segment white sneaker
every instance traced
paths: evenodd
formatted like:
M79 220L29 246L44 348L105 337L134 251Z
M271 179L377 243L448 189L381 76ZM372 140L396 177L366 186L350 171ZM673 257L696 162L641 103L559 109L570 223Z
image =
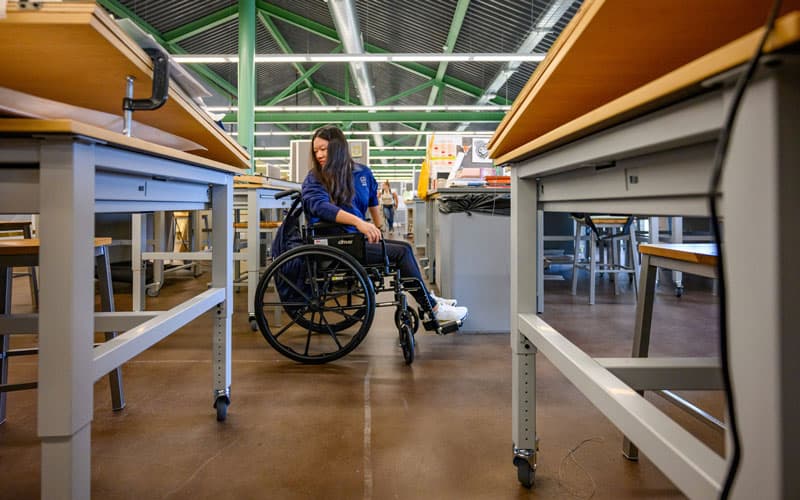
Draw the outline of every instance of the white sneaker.
M430 294L434 299L437 304L445 304L449 306L456 306L457 304L457 300L455 299L449 299L443 298L436 296L433 292L429 292Z
M466 318L469 309L465 307L458 307L443 303L439 303L434 314L437 320L441 322L454 321L461 321Z

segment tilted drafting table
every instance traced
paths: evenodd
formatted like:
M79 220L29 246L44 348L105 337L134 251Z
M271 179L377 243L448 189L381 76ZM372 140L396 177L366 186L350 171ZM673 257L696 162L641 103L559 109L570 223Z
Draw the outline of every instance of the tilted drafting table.
M714 0L689 4L667 0L640 2L587 0L533 76L490 143L496 162L512 165L511 277L512 383L512 436L516 462L536 463L536 352L541 352L690 498L717 498L727 472L727 462L635 392L625 381L638 376L655 377L667 384L680 375L703 383L683 360L670 358L670 366L655 368L652 357L613 371L602 361L589 356L536 315L537 281L536 256L537 210L654 215L708 216L707 200L715 146L732 94L731 84L754 52L772 1ZM798 232L784 227L785 216L800 212L799 140L800 76L797 53L800 36L800 4L788 1L767 44L765 59L745 93L732 136L721 186L721 210L727 221L725 232L729 348L737 417L744 451L731 498L796 498L800 489L797 423L800 419L797 360L800 353L797 331Z
M179 89L171 87L169 101L161 110L136 113L135 118L202 144L208 149L197 156L71 120L0 118L0 213L40 213L40 259L41 281L39 315L10 315L0 319L0 329L5 332L39 332L38 433L42 442L41 485L42 498L89 498L91 479L90 443L94 381L210 309L215 312L212 347L213 399L226 408L229 401L232 297L232 210L233 178L247 163L247 154L227 138ZM149 95L149 57L125 37L102 10L92 4L46 4L39 10L20 12L12 2L6 19L0 21L0 86L102 111L120 114L125 76L132 73L137 79L137 95ZM95 213L210 209L219 228L213 233L212 285L208 290L166 312L94 313L93 246ZM124 331L117 338L93 349L94 331Z

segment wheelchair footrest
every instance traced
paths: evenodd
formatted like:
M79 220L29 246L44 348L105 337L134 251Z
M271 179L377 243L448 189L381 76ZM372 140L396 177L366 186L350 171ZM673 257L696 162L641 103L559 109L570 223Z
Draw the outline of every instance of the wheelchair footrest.
M458 331L461 325L461 321L447 321L449 322L440 323L436 333L443 335L456 332Z
M422 323L426 331L433 331L440 335L444 335L458 331L462 323L459 321L455 321L439 322L435 319L430 319Z

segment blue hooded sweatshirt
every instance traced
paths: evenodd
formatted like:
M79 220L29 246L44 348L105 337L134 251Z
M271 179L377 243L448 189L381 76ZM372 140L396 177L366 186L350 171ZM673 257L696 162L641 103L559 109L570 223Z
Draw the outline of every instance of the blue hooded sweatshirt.
M320 221L335 223L336 214L341 209L365 220L369 207L378 206L379 202L377 195L378 185L370 168L364 165L356 163L353 169L354 197L350 206L338 206L333 203L329 194L325 187L316 177L312 171L308 173L302 185L302 198L303 208L310 219L308 223L312 224ZM359 232L354 226L343 224L342 228L351 233Z

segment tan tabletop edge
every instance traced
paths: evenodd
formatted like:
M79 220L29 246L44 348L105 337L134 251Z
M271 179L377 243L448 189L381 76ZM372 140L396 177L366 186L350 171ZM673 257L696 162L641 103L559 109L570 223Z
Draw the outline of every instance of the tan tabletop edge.
M648 244L639 244L639 252L644 255L649 255L667 258L681 261L709 265L715 265L717 262L717 256L716 245L712 243L670 243Z
M579 38L580 34L589 24L598 10L602 7L604 0L587 0L578 11L556 40L545 58L515 100L511 108L496 129L487 146L492 151L504 138L517 122L523 111L535 96L535 91L545 83L549 76L558 66L558 62L568 54L571 47Z
M31 238L29 239L20 239L0 240L0 255L19 255L38 254L40 245L40 240L37 238ZM98 237L94 239L94 247L108 246L112 244L112 237Z
M67 119L57 120L51 120L16 118L0 119L0 135L67 135L82 136L133 150L208 167L237 174L244 170L220 162L142 140L134 137L130 137L98 127Z
M595 224L623 224L628 221L629 217L619 216L621 217L591 217L592 222Z
M281 225L281 221L260 221L260 227L265 229L272 228L276 228ZM248 227L248 222L234 222L234 228L243 229Z
M152 63L149 57L116 23L102 7L93 1L58 4L44 3L37 9L20 9L15 2L9 2L7 16L0 20L0 46L13 47L14 50L0 51L0 86L63 103L116 115L121 113L122 86L126 75L134 76L135 97L149 95L152 78ZM169 99L158 111L136 112L134 119L139 123L164 130L169 133L192 141L205 148L192 154L243 169L250 168L250 155L237 141L218 126L176 82L169 81Z
M762 27L657 79L542 135L517 148L495 158L497 164L512 162L550 149L629 119L650 109L648 105L653 107L661 106L666 98L745 62L750 58L763 32ZM786 47L800 40L800 12L795 11L778 19L765 47L765 53L772 52Z

